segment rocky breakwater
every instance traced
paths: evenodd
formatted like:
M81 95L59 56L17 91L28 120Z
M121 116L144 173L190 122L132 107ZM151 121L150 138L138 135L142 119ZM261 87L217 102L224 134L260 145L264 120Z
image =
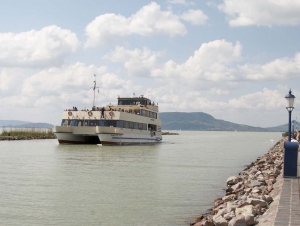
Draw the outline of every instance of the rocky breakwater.
M283 156L283 152L284 138L278 142L264 155L253 162L240 172L238 176L232 176L227 179L226 184L226 194L224 197L215 199L212 207L209 213L199 216L191 226L237 226L264 225L268 224L261 221L267 213L274 200L278 198L278 193L279 188L278 183L281 178L282 180ZM273 192L276 187L277 192ZM272 217L275 218L274 214Z

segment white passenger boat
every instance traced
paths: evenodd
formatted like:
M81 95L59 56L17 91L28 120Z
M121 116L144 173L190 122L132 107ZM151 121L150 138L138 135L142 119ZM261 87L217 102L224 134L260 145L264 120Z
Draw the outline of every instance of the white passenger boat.
M159 110L157 104L151 103L150 99L140 96L141 97L120 98L119 96L117 105L112 105L110 104L104 107L93 107L92 110L83 110L71 109L63 111L61 126L54 126L54 131L60 144L68 143L75 144L91 144L114 145L141 144L157 143L162 140L161 127L161 121L158 114Z

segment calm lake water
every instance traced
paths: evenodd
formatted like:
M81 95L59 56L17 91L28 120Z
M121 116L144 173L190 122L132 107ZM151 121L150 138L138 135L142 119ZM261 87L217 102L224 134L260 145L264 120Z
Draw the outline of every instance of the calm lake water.
M281 133L212 132L197 132L179 131L177 136L163 136L162 144L151 146L114 146L60 145L54 140L10 141L0 141L0 217L1 225L67 225L140 226L174 226L188 225L198 215L204 212L211 206L214 199L223 196L226 179L232 175L237 175L244 167L269 150L281 137Z

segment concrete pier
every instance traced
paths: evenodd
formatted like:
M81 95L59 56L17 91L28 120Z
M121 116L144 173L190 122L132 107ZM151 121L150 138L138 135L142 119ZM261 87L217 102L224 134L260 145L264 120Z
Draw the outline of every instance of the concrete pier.
M300 226L300 216L299 183L299 179L285 178L284 177L283 182L282 189L279 202L277 214L275 220L274 226Z
M284 178L281 192L280 197L277 214L275 220L274 226L280 226L284 225L289 226L300 226L300 201L299 196L300 198L299 188L300 190L299 181L299 177L300 163L299 152L300 150L298 150L298 178Z

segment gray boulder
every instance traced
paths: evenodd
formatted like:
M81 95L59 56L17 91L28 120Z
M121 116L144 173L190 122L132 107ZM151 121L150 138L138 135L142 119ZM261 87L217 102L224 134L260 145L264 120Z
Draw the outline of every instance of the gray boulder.
M258 204L261 206L259 207L263 207L262 208L267 206L267 202L263 200L259 199L252 198L248 198L246 202L247 202L252 205L255 206Z
M218 216L214 215L213 218L213 222L215 226L228 226L228 222L226 221L227 220L222 217L223 216Z
M238 178L234 176L232 176L228 178L226 182L228 186L229 185L233 185L237 183L238 183Z
M254 225L255 221L254 219L254 215L252 214L246 213L242 214L244 215L246 224L247 226L251 226Z
M242 215L240 215L236 217L229 221L229 222L228 226L247 226L246 224L245 217Z

